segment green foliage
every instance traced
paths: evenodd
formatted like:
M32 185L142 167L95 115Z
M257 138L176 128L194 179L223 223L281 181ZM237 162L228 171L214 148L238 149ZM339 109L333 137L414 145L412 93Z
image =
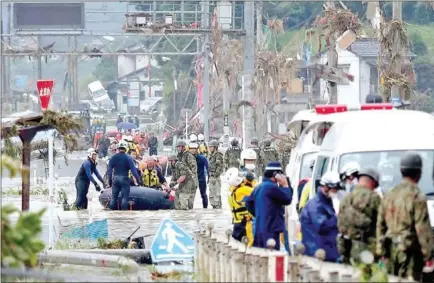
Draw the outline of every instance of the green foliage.
M422 56L427 54L428 53L428 49L420 33L416 32L412 33L410 35L412 50L412 51L419 56Z
M373 264L360 264L358 267L361 272L360 281L361 282L376 282L380 283L385 282L389 282L388 276L386 272L376 263L371 263Z
M44 208L38 212L20 212L17 208L12 205L3 205L1 211L2 232L1 243L1 258L2 266L17 267L21 267L25 266L29 267L33 267L37 265L38 253L44 249L44 243L39 239L39 235L42 230L41 219L42 215L46 212ZM18 213L19 217L14 226L11 220L11 215Z
M113 81L117 80L117 58L116 56L110 57L112 56L103 56L100 60L98 64L93 72L93 77L94 77L98 80L105 82Z

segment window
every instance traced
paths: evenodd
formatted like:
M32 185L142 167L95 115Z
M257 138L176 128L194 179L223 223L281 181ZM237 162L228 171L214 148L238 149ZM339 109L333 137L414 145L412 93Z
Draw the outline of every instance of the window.
M314 177L315 175L315 192L316 192L319 185L319 182L321 178L327 170L330 161L330 157L324 156L318 156L316 161L315 172Z

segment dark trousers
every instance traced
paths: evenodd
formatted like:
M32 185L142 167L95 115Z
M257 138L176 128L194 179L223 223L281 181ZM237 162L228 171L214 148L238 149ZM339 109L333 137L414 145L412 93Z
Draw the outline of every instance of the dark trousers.
M206 180L199 180L199 188L202 200L203 208L207 208L208 206L208 199L206 191L207 187Z
M90 182L91 181L81 179L77 179L75 180L76 194L76 200L74 206L78 209L87 209L88 205L88 201L87 194L89 190Z
M155 147L150 147L149 150L149 154L150 156L157 155L158 155L157 148Z
M130 187L130 180L128 177L120 176L115 176L113 181L112 192L111 200L110 205L110 209L115 210L119 207L117 207L117 203L119 196L119 194L122 193L121 209L124 210L128 210L129 201Z

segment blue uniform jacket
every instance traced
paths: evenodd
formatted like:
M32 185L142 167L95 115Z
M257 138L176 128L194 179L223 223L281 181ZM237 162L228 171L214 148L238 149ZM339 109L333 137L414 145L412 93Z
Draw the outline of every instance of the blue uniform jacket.
M156 166L154 167L155 171L156 169L157 175L159 179L160 184L166 183L166 180L163 174L162 175L162 171Z
M130 169L132 173L136 180L140 180L136 167L135 167L133 159L127 154L123 152L118 152L120 153L117 153L113 156L112 157L109 162L109 167L107 172L108 176L109 184L111 187L112 183L113 177L113 173L115 177L124 177L128 178Z
M93 182L91 183L96 184L96 182L92 175L93 174L95 174L98 179L101 183L103 183L103 179L99 173L96 167L96 164L88 158L82 165L80 168L78 173L76 177L78 179L84 180L88 182Z
M200 154L195 155L197 163L197 168L198 180L201 181L205 182L206 180L206 175L208 171L208 163L207 158Z
M323 249L326 253L326 261L335 262L339 257L336 240L338 234L337 219L335 211L333 207L332 199L325 196L321 191L318 192L314 198L308 201L306 205L302 211L301 218L302 242L306 249L306 255L313 256L317 249Z
M262 243L266 246L266 241L271 238L271 234L278 234L285 231L284 206L291 204L293 192L292 188L282 188L268 178L264 178L263 182L256 187L246 202L246 206L250 213L254 214L255 220L255 243Z

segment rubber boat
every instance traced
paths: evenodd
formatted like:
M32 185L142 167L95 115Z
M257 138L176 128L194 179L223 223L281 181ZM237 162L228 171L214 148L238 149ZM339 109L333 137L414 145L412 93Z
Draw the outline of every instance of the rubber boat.
M152 188L146 187L141 187L131 186L129 200L131 202L130 206L130 210L163 210L174 209L174 202L166 198L167 194ZM100 204L104 207L108 207L110 203L111 197L111 189L107 189L100 194L99 199ZM118 199L119 207L121 202L121 195Z

